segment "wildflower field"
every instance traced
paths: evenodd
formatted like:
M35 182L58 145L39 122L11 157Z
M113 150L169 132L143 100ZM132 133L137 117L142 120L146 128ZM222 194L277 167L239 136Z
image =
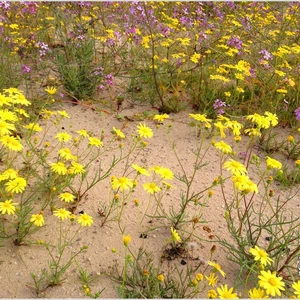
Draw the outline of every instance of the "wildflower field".
M1 298L300 298L300 101L299 97L300 49L300 2L14 2L0 1L0 276Z

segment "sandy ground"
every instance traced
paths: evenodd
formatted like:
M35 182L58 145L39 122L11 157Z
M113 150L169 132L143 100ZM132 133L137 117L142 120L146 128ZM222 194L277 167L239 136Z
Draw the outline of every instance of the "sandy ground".
M82 228L72 247L75 250L85 245L89 246L87 252L80 255L77 260L80 266L98 276L92 284L92 293L105 288L100 297L105 298L118 297L114 288L117 284L104 275L116 261L122 265L124 249L122 241L122 235L115 220L101 226L102 219L97 212L101 205L107 202L110 194L110 179L108 178L88 192L88 196L80 205L77 212L83 210L94 218L94 225L90 228ZM181 163L190 175L192 170L194 159L193 151L200 138L196 134L195 129L189 126L188 110L177 114L171 114L170 119L158 128L151 120L142 121L152 128L154 133L154 138L150 140L148 145L135 161L139 166L151 167L157 165L168 167L177 175L180 171L180 166L174 155L166 134L169 123L173 125L171 136L176 143L176 147ZM28 284L32 284L30 272L40 273L42 269L47 267L47 253L43 247L34 245L28 246L14 246L11 241L6 241L0 251L0 275L1 289L0 296L4 298L35 298L36 295L32 289L28 288ZM212 259L218 262L227 273L226 278L221 278L221 283L234 284L239 267L227 260L225 250L212 239L209 243L200 239L209 240L208 235L216 235L229 240L224 217L224 202L221 196L220 186L214 188L215 194L207 202L207 207L203 208L202 220L207 222L211 232L203 230L203 223L198 225L188 246L190 257L186 259L190 265L200 260L206 261L210 259L210 250L213 244L217 246L216 251ZM160 266L160 257L170 237L170 223L154 220L151 224L147 216L140 225L139 219L147 204L148 197L142 187L142 183L147 181L147 177L141 177L139 184L125 207L121 222L126 234L130 233L133 238L129 248L136 253L139 247L143 247L154 254L155 262ZM136 120L132 122L115 118L115 114L100 114L88 108L78 105L65 104L64 108L72 118L63 120L60 126L65 128L71 134L80 129L85 129L92 132L99 138L103 129L109 137L112 127L120 128L127 124L123 130L126 135L136 134L136 126L140 123L133 116L144 111L150 111L152 108L137 106L128 108L124 107L120 114ZM74 262L66 273L64 283L60 286L48 288L42 296L48 298L80 298L85 297L78 276L78 268ZM204 160L207 164L196 175L192 190L198 191L210 185L219 174L219 156L216 150L211 147ZM52 216L50 211L45 211L46 226L29 238L33 240L43 239L49 241L57 241L58 231L58 223L56 218ZM171 207L178 211L180 200L180 191L184 186L174 179L172 183L174 186L163 199L162 205L168 211ZM180 263L182 257L169 262L165 260L162 264L162 268L165 273L174 271L174 265L182 267ZM109 165L112 158L112 153L105 153L101 158L103 167ZM124 163L120 163L112 174L119 176L124 172ZM189 205L188 211L191 216L199 212L200 206ZM289 206L292 211L299 203L299 199L294 199ZM140 234L158 226L158 228L148 232L146 239L140 238ZM238 146L237 151L241 152L245 151L245 141ZM231 186L228 182L228 199L232 196ZM140 199L140 207L134 206L134 199ZM204 148L211 143L211 139L206 139L204 143ZM153 212L155 206L151 202L149 213ZM50 140L54 131L47 133ZM255 181L257 177L252 173L251 178ZM112 247L116 248L116 254L111 251ZM261 246L266 246L267 241L263 241ZM190 230L189 225L185 229ZM203 294L199 297L207 297ZM91 166L96 169L97 165Z

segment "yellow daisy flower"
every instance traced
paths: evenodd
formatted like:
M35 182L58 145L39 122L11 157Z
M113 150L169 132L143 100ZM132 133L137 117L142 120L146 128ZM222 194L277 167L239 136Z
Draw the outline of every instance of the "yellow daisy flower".
M300 280L297 280L299 281L293 283L292 286L292 287L295 291L294 294L300 298Z
M10 169L5 170L1 175L2 175L2 177L4 180L9 179L14 179L18 177L18 171L15 170L10 168Z
M131 235L129 234L125 236L124 234L122 237L122 239L125 247L129 246L128 245L131 241Z
M282 168L282 164L278 161L277 160L272 158L268 156L267 155L266 163L268 168L280 169L279 170Z
M207 119L206 117L208 116L205 114L189 114L190 117L198 121L203 123L207 123L211 122L211 119Z
M65 175L69 172L68 171L64 163L62 162L58 162L56 163L51 163L50 166L51 166L51 170L55 173L59 174L60 175Z
M71 214L72 213L64 208L61 208L54 211L54 216L58 217L61 220L65 220L70 218Z
M81 214L80 215L77 219L77 221L80 225L84 227L85 226L91 226L93 223L93 218L85 213Z
M163 115L155 115L153 119L154 120L158 121L159 122L163 123L165 119L169 118L169 115L165 114L161 114Z
M141 123L136 127L138 128L137 132L139 133L140 137L151 138L152 138L153 134L152 129L148 127L144 124L141 124Z
M169 169L164 167L160 167L159 170L158 169L156 173L160 175L162 177L160 178L172 180L174 177L174 176L173 172Z
M58 197L61 201L63 201L67 203L74 202L75 198L75 196L67 192L66 192L59 194Z
M214 287L218 282L218 276L215 275L215 273L210 273L210 275L209 276L205 276L206 280L207 279L209 286L210 286Z
M268 264L272 264L270 263L274 261L270 258L265 250L261 249L257 246L254 247L256 248L250 248L249 251L254 257L255 262L256 261L260 261L260 263L264 266L266 266Z
M208 290L208 291L207 295L208 299L214 299L218 297L216 296L218 296L216 291L212 289Z
M254 299L270 298L266 295L265 296L265 292L264 290L259 288L258 289L256 288L251 289L253 290L249 290L249 298Z
M233 175L237 174L244 175L242 174L247 174L247 171L246 166L245 166L241 163L232 159L231 159L227 161L223 164L223 166L226 170L231 172Z
M270 270L266 271L263 271L263 270L259 273L262 274L258 276L259 282L258 282L260 286L261 287L265 289L267 295L271 295L273 297L277 296L281 296L281 291L284 291L284 282L282 281L282 277L278 277L276 276L276 272L273 273L272 274Z
M172 227L171 226L172 239L175 243L176 240L177 242L181 243L182 241L179 235L176 230L177 229L175 229Z
M227 154L232 153L232 149L231 146L224 142L225 141L222 141L214 143L214 146L218 149L222 151L223 153Z
M44 90L50 95L54 95L56 93L57 89L54 87L48 87Z
M112 188L114 189L118 189L118 187L121 191L129 189L133 187L133 181L132 183L131 179L124 177L119 177L121 178L116 178L112 179Z
M67 118L71 118L70 117L67 112L63 110L64 111L57 111L57 113L63 117Z
M38 125L40 124L35 123L31 123L27 125L22 126L25 128L31 131L40 132L42 131L42 128Z
M33 214L30 219L30 222L34 224L35 226L39 227L43 226L45 221L44 222L44 218L42 214Z
M224 278L225 276L226 275L224 271L222 270L220 265L214 262L210 261L206 262L215 269L219 271Z
M157 277L158 281L163 282L165 278L163 274L159 274Z
M94 146L98 148L103 146L103 142L99 139L95 137L91 137L87 138L89 139L89 144L90 146Z
M228 291L228 287L225 283L225 285L221 285L219 289L218 287L217 289L219 296L220 299L237 299L238 297L237 298L237 293L233 293L233 288L230 288Z
M84 129L76 131L80 136L84 137L88 137L89 136L86 130Z
M125 137L124 133L119 129L116 129L114 126L113 129L114 132L119 138L124 139Z
M4 146L11 150L16 151L21 151L23 148L22 144L20 143L19 139L16 138L12 136L6 135L2 137L1 138L0 140Z
M16 203L12 203L12 200L5 200L4 202L0 202L0 212L3 214L9 214L7 215L13 214L11 215L15 214L15 209L16 209L15 207Z
M156 192L159 192L161 189L155 184L156 183L151 182L143 184L143 187L148 193L153 194Z
M82 174L86 172L83 165L80 164L76 162L72 161L71 164L72 165L69 169L69 173L72 174Z
M72 139L72 136L66 132L61 132L59 133L55 136L56 140L57 138L59 142L66 142Z
M24 191L27 184L26 180L24 178L18 177L17 178L10 180L5 184L6 186L6 191L12 193L17 193L15 194L22 193Z
M132 164L132 167L138 172L138 176L140 174L147 176L150 176L150 173L144 168L143 168L136 164Z
M7 121L0 120L0 136L2 136L9 135L12 131L16 130L15 125L10 123L5 122Z
M68 148L61 148L58 152L59 155L63 158L67 160L76 160L77 157L73 155L72 154L70 149Z

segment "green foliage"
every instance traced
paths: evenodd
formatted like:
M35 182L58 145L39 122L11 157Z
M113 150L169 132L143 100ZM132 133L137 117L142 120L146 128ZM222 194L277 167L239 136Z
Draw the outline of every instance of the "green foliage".
M97 85L101 82L102 79L101 76L95 74L96 69L94 64L95 58L95 49L94 51L95 44L94 40L90 40L86 41L82 41L77 44L67 44L62 50L58 50L55 56L56 59L55 62L58 68L64 88L71 96L78 100L85 100L91 98L95 93Z

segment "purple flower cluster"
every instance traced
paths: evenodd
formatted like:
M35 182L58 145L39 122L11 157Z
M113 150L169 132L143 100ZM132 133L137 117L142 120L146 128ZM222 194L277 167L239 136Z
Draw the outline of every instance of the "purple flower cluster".
M36 44L39 48L40 60L42 60L42 59L47 53L48 50L49 52L49 47L46 43L42 42L38 41L40 42L37 42Z
M265 49L263 49L258 52L258 53L262 55L262 57L259 61L259 63L263 65L265 69L269 69L271 67L268 62L268 61L273 59L273 55Z
M100 76L103 75L103 71L104 71L103 67L97 67L96 69L95 67L94 74L94 75L98 76L99 74Z
M21 73L22 75L27 74L31 72L31 68L28 66L24 64L21 66Z
M112 74L109 74L105 76L106 82L106 84L111 86L112 84L113 86L113 82L114 78Z
M233 36L228 40L227 44L230 46L232 46L238 49L241 49L243 45L243 43L238 36Z
M297 122L298 121L300 121L300 107L299 107L294 111L295 113Z
M263 59L269 61L267 60L271 60L273 57L273 55L265 49L263 49L258 52L258 53L262 55L263 55Z
M220 114L221 115L225 113L225 107L229 107L231 105L227 105L226 103L219 99L216 99L213 105L214 110L218 113L216 114Z

